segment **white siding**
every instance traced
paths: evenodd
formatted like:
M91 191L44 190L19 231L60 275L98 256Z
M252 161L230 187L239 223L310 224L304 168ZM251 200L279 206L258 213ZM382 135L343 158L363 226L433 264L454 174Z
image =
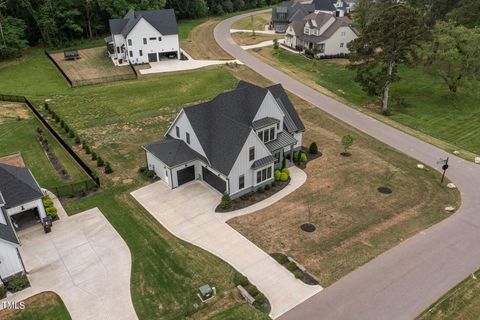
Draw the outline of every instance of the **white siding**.
M20 258L17 251L17 246L4 241L0 240L0 274L1 278L6 278L16 274L24 271Z
M127 51L132 51L132 57L128 56L132 64L144 63L148 63L148 53L156 53L158 58L158 53L176 51L179 59L180 56L179 51L179 40L178 35L163 35L143 18L142 18L130 32L127 36ZM147 44L144 45L143 38L147 38ZM128 47L128 40L131 40L132 45ZM140 56L139 50L142 50L142 56ZM157 37L162 37L160 42ZM150 38L155 38L155 40L150 40Z
M161 161L152 154L150 152L146 151L147 163L149 170L153 170L160 179L165 182L171 187L172 187L170 179L169 180L166 176L166 172L165 171L170 169ZM169 172L168 175L170 175Z
M298 133L294 133L294 137L297 141L297 142L294 147L294 149L298 149L301 148L302 144L303 134L303 132L296 132Z
M283 121L284 115L277 102L273 96L270 92L268 92L263 101L258 111L253 120L254 121L267 117L269 117L277 119L280 121L280 130L282 130L283 126Z
M115 53L115 57L118 59L127 59L126 50L126 44L125 39L122 34L117 34L112 37L114 43L115 49L114 47ZM119 54L117 48L121 49ZM122 46L124 50L122 53Z
M240 152L238 157L231 170L229 175L230 185L230 194L233 195L242 190L239 190L239 177L244 174L245 178L244 190L250 188L255 185L254 175L254 171L250 168L254 161L259 159L263 158L271 154L269 151L256 135L254 131L252 130ZM253 161L249 161L249 150L251 147L255 147L255 159Z
M41 219L45 217L46 217L46 213L44 209L43 203L41 199L37 199L37 200L32 201L21 205L16 207L10 208L6 210L7 214L10 216L30 209L37 208Z
M189 147L205 157L206 155L186 115L183 109L166 134L176 139L180 139L184 141ZM187 143L186 139L186 135L187 131L190 135L190 144ZM176 126L178 126L180 130L180 137L177 137L176 132Z
M333 55L343 53L349 53L347 45L348 43L357 38L357 36L350 27L342 27L337 30L330 38L325 41L325 49L323 54L328 55ZM341 43L343 43L343 47L339 47ZM346 35L342 35L343 32Z

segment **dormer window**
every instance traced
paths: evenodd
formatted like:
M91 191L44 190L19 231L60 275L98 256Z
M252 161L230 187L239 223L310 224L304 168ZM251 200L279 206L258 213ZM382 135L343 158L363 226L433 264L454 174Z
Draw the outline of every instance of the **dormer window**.
M269 127L271 128L263 129L257 132L258 137L265 143L269 142L275 139L275 127ZM278 122L277 124L277 128L279 126Z

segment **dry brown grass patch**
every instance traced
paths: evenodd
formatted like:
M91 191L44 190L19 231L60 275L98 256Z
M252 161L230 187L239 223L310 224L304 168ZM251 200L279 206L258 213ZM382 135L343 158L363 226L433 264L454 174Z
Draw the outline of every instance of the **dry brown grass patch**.
M31 115L29 111L25 105L21 103L7 102L0 101L0 125L3 121L10 120L14 119L13 120L17 119L21 120L28 119L32 116Z

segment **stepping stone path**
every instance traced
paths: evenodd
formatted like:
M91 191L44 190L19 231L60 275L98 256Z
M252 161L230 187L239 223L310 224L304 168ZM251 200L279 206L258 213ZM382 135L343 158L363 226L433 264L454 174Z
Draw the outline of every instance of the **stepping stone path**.
M448 183L447 186L447 187L451 189L455 189L456 187L456 185L452 183Z
M480 164L480 157L476 157L475 159L475 163L478 164Z
M424 169L426 167L422 164L417 164L417 168L422 169Z
M448 207L445 207L445 211L450 212L454 212L455 211L455 207L450 206L446 206Z

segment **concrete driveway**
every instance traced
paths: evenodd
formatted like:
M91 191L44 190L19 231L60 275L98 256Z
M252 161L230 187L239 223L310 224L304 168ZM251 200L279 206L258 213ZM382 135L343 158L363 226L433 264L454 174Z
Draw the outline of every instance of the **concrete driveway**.
M160 181L135 191L131 194L144 207L165 227L174 235L184 240L200 247L214 254L230 264L242 273L266 295L272 306L270 317L276 318L321 290L321 286L309 286L294 278L294 276L263 251L236 231L215 215L214 210L220 201L221 195L200 181L194 181L172 190L164 182Z
M73 320L95 320L99 319L124 320L133 320L137 318L131 299L130 290L131 256L128 248L124 241L97 208L86 211L70 217L66 216L58 201L54 200L60 212L60 220L54 223L51 233L45 234L42 228L35 228L22 232L19 236L22 244L20 251L31 283L30 287L5 299L9 301L21 301L33 295L46 291L52 291L58 294L65 304Z
M226 52L274 83L281 83L285 89L302 98L313 105L406 154L440 171L437 161L441 158L450 157L448 176L459 188L462 198L462 205L456 213L449 218L409 239L347 275L334 284L284 315L281 319L318 319L319 313L330 320L341 319L364 319L368 320L399 319L412 319L443 295L447 290L480 267L480 252L477 247L480 240L480 198L479 193L480 167L387 125L364 114L311 88L253 56L236 44L230 36L230 29L233 23L243 18L262 12L268 12L269 9L231 17L222 21L215 28L214 35L217 42Z

